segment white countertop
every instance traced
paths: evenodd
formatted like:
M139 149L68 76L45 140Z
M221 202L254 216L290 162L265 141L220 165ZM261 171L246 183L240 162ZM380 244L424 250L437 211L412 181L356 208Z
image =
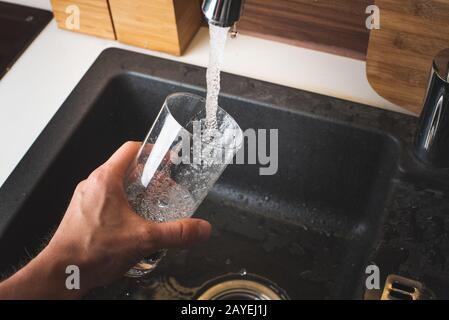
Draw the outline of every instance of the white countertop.
M53 19L0 82L0 181L1 186L40 133L100 53L107 47L118 47L205 67L208 61L208 33L206 27L200 30L184 56L177 57L124 45L117 42L97 38L58 29ZM227 72L267 81L287 86L337 97L374 106L406 113L407 111L390 103L378 95L369 85L365 72L365 62L248 36L240 35L236 39L228 40L223 70ZM4 1L51 10L50 0L1 0Z

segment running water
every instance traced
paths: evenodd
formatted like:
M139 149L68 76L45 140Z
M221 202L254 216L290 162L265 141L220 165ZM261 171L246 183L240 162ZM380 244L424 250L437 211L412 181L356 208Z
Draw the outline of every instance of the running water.
M148 185L143 186L141 180L142 172L136 172L136 179L127 184L126 191L129 204L138 214L148 220L156 222L165 222L190 217L202 201L206 194L203 190L209 190L221 173L224 167L217 159L221 159L224 151L224 160L229 153L233 157L233 149L223 151L222 146L228 143L229 135L220 133L220 129L230 126L230 120L218 112L218 98L220 90L220 72L222 64L226 40L229 29L216 26L210 24L210 47L209 64L206 77L207 84L206 113L200 121L201 139L197 140L193 139L201 155L201 162L192 164L189 170L177 172L176 183L172 178L173 174L169 166L158 172ZM128 272L128 276L140 276L152 270L166 253L165 248L144 259ZM190 190L184 185L191 185L196 187ZM221 128L217 127L219 122Z
M206 76L207 85L206 108L206 126L212 129L216 127L216 117L218 105L218 97L220 90L220 71L222 66L225 46L229 27L225 28L216 26L212 24L209 24L210 44L209 63Z

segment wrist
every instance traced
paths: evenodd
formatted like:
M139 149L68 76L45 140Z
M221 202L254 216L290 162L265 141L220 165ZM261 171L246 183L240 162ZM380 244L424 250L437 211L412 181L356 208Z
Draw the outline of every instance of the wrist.
M53 251L51 247L47 247L24 267L15 274L0 284L0 298L9 299L79 299L92 288L82 282L82 267L77 266L80 270L79 279L79 288L73 286L74 282L69 279L70 276L77 276L70 273L66 273L68 265L76 265L76 262L71 262L66 253Z
M44 286L46 281L53 289L59 299L79 299L91 290L93 287L90 275L88 271L88 264L84 262L83 256L74 252L76 250L67 250L67 248L60 248L49 245L36 257L36 263L35 267L39 270L45 270L43 278Z

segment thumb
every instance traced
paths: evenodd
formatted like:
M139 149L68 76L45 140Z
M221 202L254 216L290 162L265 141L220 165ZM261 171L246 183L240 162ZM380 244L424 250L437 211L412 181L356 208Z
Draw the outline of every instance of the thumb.
M176 248L189 246L199 242L207 240L209 238L211 230L211 226L206 220L194 219L190 218L171 222L162 223L146 222L147 226L142 237L140 252L146 256L164 248Z

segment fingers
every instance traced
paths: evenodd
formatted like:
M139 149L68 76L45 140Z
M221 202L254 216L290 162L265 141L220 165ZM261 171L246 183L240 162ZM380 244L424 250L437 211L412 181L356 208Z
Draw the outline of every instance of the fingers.
M184 247L192 245L199 242L205 241L209 238L211 231L211 226L207 221L189 218L167 223L155 223L147 222L147 225L142 236L141 246L140 250L142 254L147 255L151 254L163 248Z
M103 167L106 167L116 174L123 176L125 175L127 169L136 156L140 147L141 147L141 142L133 142L129 141L122 145L103 165Z

